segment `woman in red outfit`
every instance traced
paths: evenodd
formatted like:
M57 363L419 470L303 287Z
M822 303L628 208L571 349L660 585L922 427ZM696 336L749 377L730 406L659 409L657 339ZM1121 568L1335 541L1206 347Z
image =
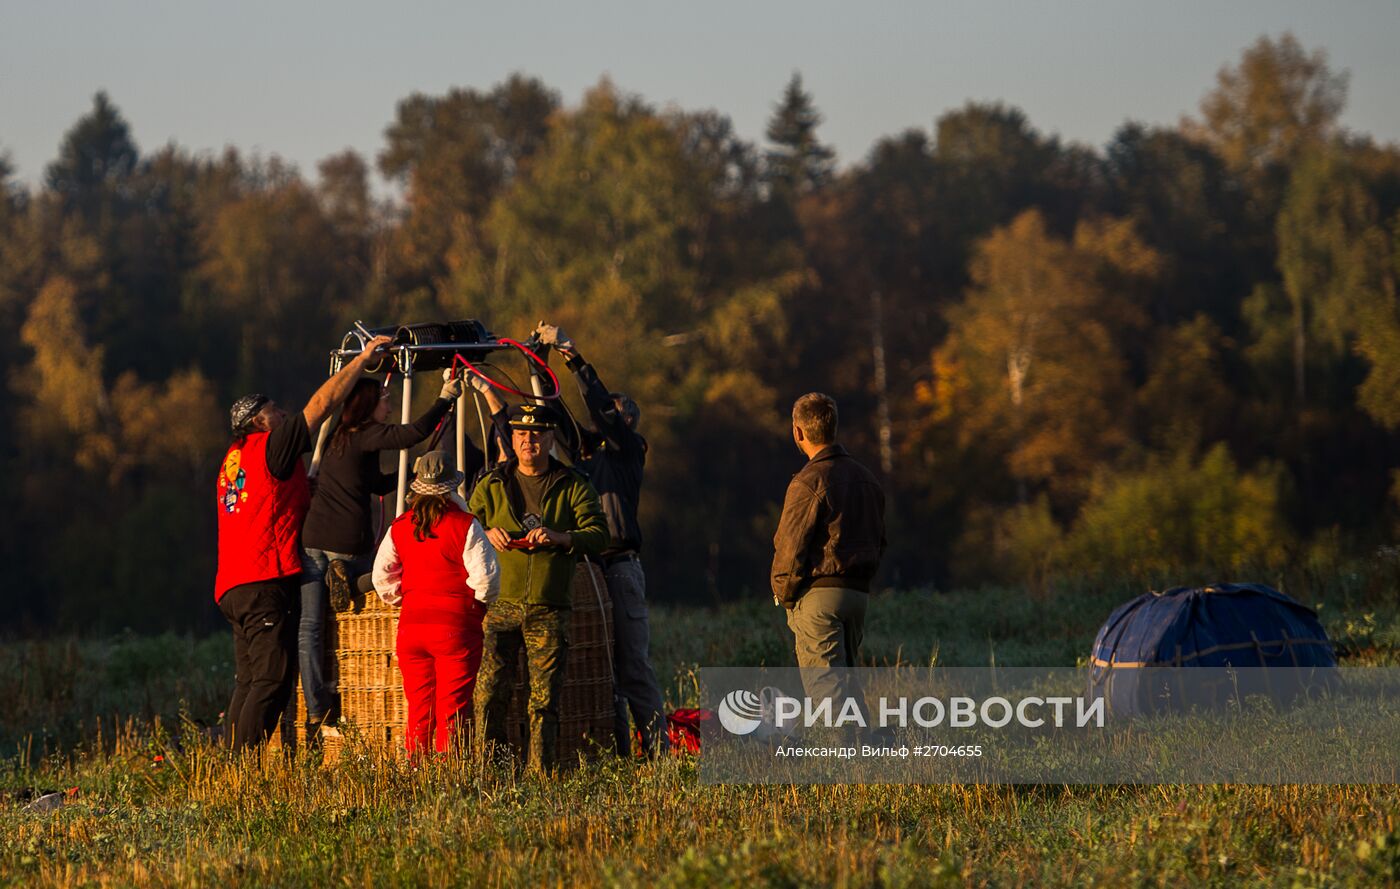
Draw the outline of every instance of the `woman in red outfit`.
M379 547L373 569L374 588L387 603L401 606L396 647L407 701L406 748L413 754L427 748L443 752L452 746L459 719L469 718L474 684L482 654L482 623L487 606L499 593L498 559L482 528L454 491L463 480L446 451L434 451L419 457L407 502L409 509L394 521Z

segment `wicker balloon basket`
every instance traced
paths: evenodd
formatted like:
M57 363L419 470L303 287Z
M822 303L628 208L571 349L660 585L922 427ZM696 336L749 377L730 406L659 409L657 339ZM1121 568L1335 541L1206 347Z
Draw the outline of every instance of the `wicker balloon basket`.
M398 609L384 604L377 595L369 594L347 611L331 615L327 625L325 676L340 689L341 736L322 739L326 756L335 757L348 738L361 738L399 750L403 747L407 708L396 652ZM560 709L559 754L562 763L612 747L614 714L612 647L612 608L601 570L591 563L579 562L573 581L569 649ZM524 750L528 736L528 691L526 663L523 651L517 666L516 681L508 713L507 736L512 745ZM299 685L282 719L280 738L282 745L305 745L305 706Z
M330 737L321 740L327 755L337 754L345 739L352 736L363 737L371 742L402 746L407 712L402 679L395 652L399 610L384 603L377 595L371 594L355 600L350 610L329 614L326 628L324 673L326 680L339 690L343 733L340 738ZM280 726L283 745L305 744L306 701L298 683Z

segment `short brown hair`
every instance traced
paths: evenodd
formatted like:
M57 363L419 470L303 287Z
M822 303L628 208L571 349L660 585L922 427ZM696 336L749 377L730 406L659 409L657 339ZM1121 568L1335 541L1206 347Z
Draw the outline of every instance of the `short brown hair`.
M792 410L793 423L801 429L806 439L817 445L828 445L836 440L838 421L837 403L830 397L820 392L812 392L804 395L797 399Z

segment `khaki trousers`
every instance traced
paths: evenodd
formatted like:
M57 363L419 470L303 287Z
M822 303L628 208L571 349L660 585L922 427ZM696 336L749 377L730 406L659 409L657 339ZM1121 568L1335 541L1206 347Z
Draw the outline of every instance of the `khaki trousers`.
M808 590L787 613L788 626L794 634L797 664L801 670L805 692L815 702L831 696L838 711L846 697L854 698L864 710L863 696L852 668L857 666L868 596L865 592L847 588L817 587Z

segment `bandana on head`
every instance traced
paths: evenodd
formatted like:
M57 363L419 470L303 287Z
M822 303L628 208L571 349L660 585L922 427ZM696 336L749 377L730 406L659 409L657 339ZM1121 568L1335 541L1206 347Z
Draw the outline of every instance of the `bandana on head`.
M235 433L242 431L246 425L270 400L268 396L258 393L243 396L234 403L230 410L230 420L231 430Z

